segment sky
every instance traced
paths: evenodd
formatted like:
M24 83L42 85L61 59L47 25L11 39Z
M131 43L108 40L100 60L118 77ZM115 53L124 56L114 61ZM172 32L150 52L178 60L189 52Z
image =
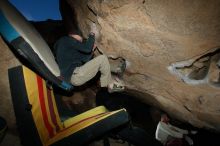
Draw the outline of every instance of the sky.
M62 19L61 18L59 10L59 0L8 0L28 19L28 20L37 21L43 21L49 19L58 20Z

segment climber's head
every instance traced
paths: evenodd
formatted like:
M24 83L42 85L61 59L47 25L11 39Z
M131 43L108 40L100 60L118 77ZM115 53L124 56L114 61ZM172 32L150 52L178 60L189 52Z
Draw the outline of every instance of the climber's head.
M80 42L84 41L83 40L82 33L79 29L70 29L72 30L68 32L68 34L71 38L72 37Z
M77 34L69 34L69 36L75 39L80 42L84 41L83 40L82 36L81 36Z

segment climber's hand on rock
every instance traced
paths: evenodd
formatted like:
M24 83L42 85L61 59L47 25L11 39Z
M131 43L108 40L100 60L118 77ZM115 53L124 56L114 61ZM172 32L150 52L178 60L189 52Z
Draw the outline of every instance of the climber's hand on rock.
M92 52L93 51L94 52L96 50L97 46L98 45L94 44Z
M90 32L95 34L95 37L98 38L99 36L99 32L95 23L91 23L90 26Z

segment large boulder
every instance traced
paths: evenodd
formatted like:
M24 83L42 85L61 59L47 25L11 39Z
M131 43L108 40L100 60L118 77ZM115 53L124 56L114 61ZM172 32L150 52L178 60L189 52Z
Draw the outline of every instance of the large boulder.
M77 19L80 27L84 35L88 35L91 23L95 23L101 36L97 40L98 47L102 49L106 54L124 58L127 62L127 68L123 78L127 86L127 93L134 94L147 103L158 107L167 112L173 117L191 124L198 127L204 127L220 131L220 101L219 70L215 63L219 60L220 32L220 0L214 0L209 1L203 0L181 0L179 1L171 0L90 0L67 0L70 5L76 12Z

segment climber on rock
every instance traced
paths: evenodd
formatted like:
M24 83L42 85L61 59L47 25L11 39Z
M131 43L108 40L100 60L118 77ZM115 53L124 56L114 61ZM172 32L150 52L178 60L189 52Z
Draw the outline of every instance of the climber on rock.
M54 47L55 54L57 62L61 71L61 75L66 81L70 81L74 86L80 86L82 85L91 79L100 71L101 73L100 82L100 86L104 88L108 87L107 88L110 93L112 92L116 92L123 91L124 89L124 85L122 81L115 77L115 78L112 77L108 58L104 55L100 55L94 58L93 57L93 51L94 51L96 47L95 42L95 35L98 35L98 31L97 31L96 27L91 27L91 31L87 40L85 41L84 42L80 31L78 30L73 30L66 36L61 37L55 44Z

